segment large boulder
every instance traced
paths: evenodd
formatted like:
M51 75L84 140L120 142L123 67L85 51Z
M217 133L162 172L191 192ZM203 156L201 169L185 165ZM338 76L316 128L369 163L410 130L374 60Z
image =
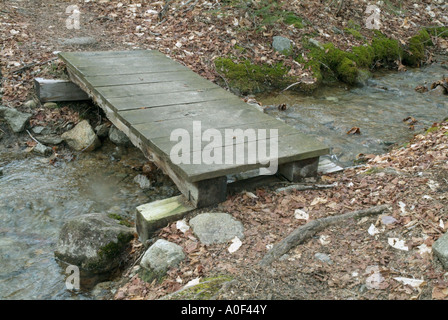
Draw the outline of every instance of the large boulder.
M185 259L185 255L182 248L178 245L170 242L163 239L159 239L146 251L142 259L140 264L144 269L143 279L148 282L153 280L155 278L159 278L163 276L169 268L176 267L179 263Z
M74 128L62 134L61 137L70 147L78 151L92 151L101 145L101 143L98 137L92 128L87 120L83 120L77 124Z
M126 257L126 250L129 246L130 241L134 236L135 230L119 224L117 220L110 218L107 214L101 213L92 213L78 216L65 223L60 232L55 255L61 262L71 265L75 265L80 269L81 277L81 285L90 286L96 283L110 278L118 269Z
M225 213L202 213L191 219L189 223L194 232L201 242L207 245L218 243L224 243L229 241L236 237L241 239L244 238L244 229L242 223L234 218L229 214Z
M19 112L18 110L11 108L9 108L4 106L0 106L0 118L4 118L11 128L13 132L17 133L23 131L27 123L28 122L32 115L28 113Z

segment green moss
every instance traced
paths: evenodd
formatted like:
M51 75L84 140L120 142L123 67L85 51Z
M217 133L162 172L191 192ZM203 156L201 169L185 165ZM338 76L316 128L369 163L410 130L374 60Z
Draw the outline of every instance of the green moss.
M418 34L412 37L409 41L406 49L404 53L403 62L408 65L413 66L419 66L421 62L425 60L425 48L428 46L433 45L429 33L425 30L421 30Z
M344 31L349 34L350 34L355 37L355 39L361 40L365 38L364 37L358 30L350 28L345 28Z
M109 260L121 255L122 251L128 244L132 239L134 235L130 234L120 233L117 237L117 242L112 241L98 250L98 254L100 258L100 259L104 259Z
M403 54L403 51L398 41L393 39L388 38L379 31L375 31L375 36L372 41L371 46L373 50L374 54L374 58L376 61L380 61L384 63L389 63L401 58Z
M222 287L224 283L231 281L232 279L231 277L224 275L220 275L218 276L205 278L201 280L199 284L186 289L175 293L169 296L169 299L174 300L208 300L213 299Z
M358 67L363 68L370 68L373 64L375 57L375 53L373 47L369 45L361 45L363 46L352 47L352 52L348 54L349 58L354 61L355 61Z
M215 59L215 66L218 72L222 74L227 80L231 88L237 89L242 94L260 92L270 88L283 88L294 80L292 77L287 76L289 69L280 63L273 65L266 64L258 65L254 64L248 60L244 60L240 62L235 62L230 58L224 58L223 57Z
M153 270L149 270L144 268L141 268L139 271L139 275L142 280L148 283L152 283L155 279L157 283L161 283L164 279L166 275L166 273L164 272L157 272Z
M118 214L114 213L109 213L108 216L113 219L117 220L120 225L123 225L128 227L132 227L133 225L132 223Z
M433 126L431 127L425 131L425 135L426 134L438 131L440 128L439 126Z
M444 38L448 38L448 27L445 26L441 27L437 26L439 27L428 27L425 29L428 33L431 36Z

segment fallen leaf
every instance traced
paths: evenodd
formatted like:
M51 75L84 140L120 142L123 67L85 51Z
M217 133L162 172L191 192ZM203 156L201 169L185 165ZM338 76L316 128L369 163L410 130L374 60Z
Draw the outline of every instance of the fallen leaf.
M401 240L397 238L388 238L388 244L394 248L397 249L405 251L408 251L409 249L406 245L404 240Z
M308 220L309 218L309 214L306 212L300 209L296 209L294 213L294 217L299 220Z
M351 128L348 132L347 130L347 134L361 134L360 128L358 127L355 127Z
M235 252L241 247L242 243L240 239L236 236L232 239L232 243L229 247L228 250L229 253L233 253Z

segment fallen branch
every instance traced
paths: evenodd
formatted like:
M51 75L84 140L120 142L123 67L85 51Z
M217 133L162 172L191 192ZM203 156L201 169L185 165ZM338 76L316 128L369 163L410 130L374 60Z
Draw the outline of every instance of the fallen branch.
M329 184L325 185L319 184L308 185L298 184L291 185L284 187L279 188L274 191L279 192L290 192L295 191L314 190L318 190L332 188L337 186L337 183L332 183L334 184Z
M334 225L351 218L359 218L367 216L379 214L386 210L388 208L387 204L366 209L345 213L341 215L328 217L315 220L297 228L284 239L274 246L262 259L259 263L260 266L265 267L271 264L272 262L286 253L294 247L304 242L319 232L331 225Z
M18 69L11 71L12 74L23 72L23 71L32 67L37 66L43 65L58 59L58 57L55 57L48 60L41 62L36 62L28 64Z

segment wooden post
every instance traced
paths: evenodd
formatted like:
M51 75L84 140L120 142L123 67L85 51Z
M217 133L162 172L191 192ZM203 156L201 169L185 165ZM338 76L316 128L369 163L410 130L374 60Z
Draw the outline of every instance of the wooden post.
M89 96L74 83L68 80L55 80L39 78L35 78L34 83L36 93L38 97L41 102L71 101L75 101L90 100Z
M316 157L297 161L283 164L279 166L278 173L285 177L288 180L292 182L301 182L304 178L317 176L317 171L319 163L319 157Z

